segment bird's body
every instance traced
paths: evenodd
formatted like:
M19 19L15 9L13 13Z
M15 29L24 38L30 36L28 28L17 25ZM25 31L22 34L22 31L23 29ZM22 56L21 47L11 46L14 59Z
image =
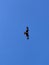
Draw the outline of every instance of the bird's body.
M27 26L26 28L26 32L23 33L26 35L27 39L29 39L29 31L28 33L29 30Z

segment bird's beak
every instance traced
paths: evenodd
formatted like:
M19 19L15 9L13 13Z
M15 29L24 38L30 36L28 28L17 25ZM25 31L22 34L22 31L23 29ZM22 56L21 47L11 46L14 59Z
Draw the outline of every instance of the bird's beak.
M24 33L25 35L25 32Z

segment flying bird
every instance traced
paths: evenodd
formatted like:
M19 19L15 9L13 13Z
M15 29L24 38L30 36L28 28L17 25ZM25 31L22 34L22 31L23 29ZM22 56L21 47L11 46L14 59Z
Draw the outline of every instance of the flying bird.
M28 40L29 38L29 29L30 28L26 27L26 32L24 32L24 36L25 34Z

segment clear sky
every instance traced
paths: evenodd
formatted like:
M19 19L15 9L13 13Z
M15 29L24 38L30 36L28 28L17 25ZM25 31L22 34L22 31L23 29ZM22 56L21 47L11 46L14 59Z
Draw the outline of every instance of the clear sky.
M49 65L49 0L0 0L0 65ZM31 39L27 40L24 34L25 29L26 31L26 26L28 26L30 31L29 32L30 38Z

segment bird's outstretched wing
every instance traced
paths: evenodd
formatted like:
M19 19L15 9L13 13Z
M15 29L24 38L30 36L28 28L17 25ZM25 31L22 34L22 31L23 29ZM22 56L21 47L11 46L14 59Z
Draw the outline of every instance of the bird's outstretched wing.
M30 31L29 30L28 26L27 28L26 26L26 32Z

